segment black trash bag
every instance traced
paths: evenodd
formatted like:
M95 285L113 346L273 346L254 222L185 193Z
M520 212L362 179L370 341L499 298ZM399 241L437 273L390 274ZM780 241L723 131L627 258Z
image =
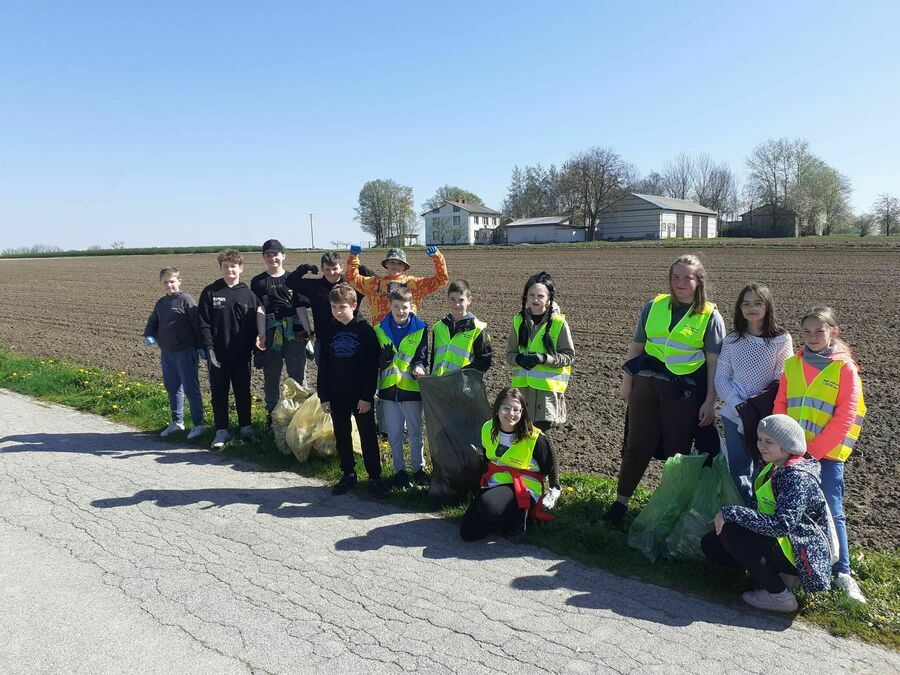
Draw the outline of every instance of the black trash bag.
M427 376L418 378L421 390L424 417L433 470L429 494L432 498L441 503L452 503L461 501L478 488L483 470L483 457L480 434L482 426L491 416L491 409L486 396L482 371L467 368L440 376Z

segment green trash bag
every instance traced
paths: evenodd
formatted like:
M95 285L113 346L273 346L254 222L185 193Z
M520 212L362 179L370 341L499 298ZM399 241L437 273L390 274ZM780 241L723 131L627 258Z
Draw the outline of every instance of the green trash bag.
M725 505L744 503L729 473L726 458L720 453L712 462L712 466L703 468L693 498L685 511L681 516L666 541L668 555L675 560L702 560L703 556L700 546L700 539L713 528L713 520L717 512Z
M653 563L667 551L666 541L679 519L693 499L707 455L685 455L677 454L666 461L660 485L655 491L646 505L632 523L627 536L628 545L640 551Z

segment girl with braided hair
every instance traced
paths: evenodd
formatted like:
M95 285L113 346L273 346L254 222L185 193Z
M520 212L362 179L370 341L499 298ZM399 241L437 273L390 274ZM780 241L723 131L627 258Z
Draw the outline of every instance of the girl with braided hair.
M575 355L570 328L555 299L556 289L551 276L544 271L529 277L523 292L521 310L514 318L507 348L507 361L513 369L512 385L522 390L526 404L535 426L543 430L566 421L566 406L564 394L571 376L571 368Z

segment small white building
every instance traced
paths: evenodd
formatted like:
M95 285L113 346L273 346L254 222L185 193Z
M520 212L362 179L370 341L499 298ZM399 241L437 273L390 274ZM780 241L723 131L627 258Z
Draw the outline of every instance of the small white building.
M692 201L651 195L633 193L621 198L600 212L594 239L612 240L627 239L708 238L715 238L717 234L717 213Z
M570 218L563 216L550 216L548 217L526 218L513 221L504 226L506 233L506 241L511 244L526 243L552 243L581 242L585 241L586 228L571 226Z
M435 245L489 243L492 241L493 232L500 224L501 213L478 203L462 201L446 201L439 207L420 215L424 220L425 246Z

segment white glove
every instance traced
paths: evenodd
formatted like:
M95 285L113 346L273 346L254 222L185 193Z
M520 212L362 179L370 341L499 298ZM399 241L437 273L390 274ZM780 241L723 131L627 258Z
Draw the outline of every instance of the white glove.
M542 501L544 509L549 510L553 509L561 493L561 489L557 487L554 487L547 490L543 497Z
M220 362L217 359L214 350L210 349L208 352L208 356L210 364L216 368L220 368L221 366Z

